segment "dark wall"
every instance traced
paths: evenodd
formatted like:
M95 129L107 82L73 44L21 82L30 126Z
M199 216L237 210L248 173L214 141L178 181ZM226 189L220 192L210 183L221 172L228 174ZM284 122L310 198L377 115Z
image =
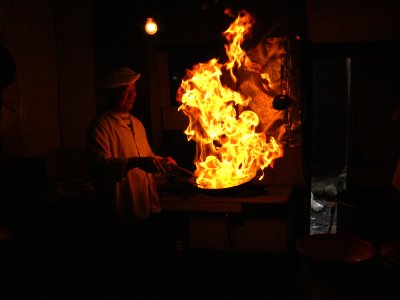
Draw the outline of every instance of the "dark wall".
M125 64L144 74L139 83L138 100L135 105L135 112L142 120L147 128L150 139L163 144L162 149L166 152L179 152L179 143L183 140L180 125L165 128L165 120L176 120L176 114L170 114L174 108L166 112L164 104L154 103L167 90L169 102L173 104L179 81L166 83L169 88L163 89L162 77L182 73L193 62L204 60L204 56L224 56L222 33L233 20L223 12L228 6L235 12L243 8L249 11L256 19L252 37L242 46L249 49L264 36L300 35L305 41L308 60L302 64L303 74L312 74L302 78L304 111L306 125L313 133L307 143L312 143L308 149L313 152L307 163L316 165L331 174L339 174L346 165L348 151L362 148L359 143L356 148L348 149L348 136L350 128L357 127L353 132L354 141L363 140L362 144L372 144L372 137L365 133L372 120L388 118L384 112L392 109L397 93L392 85L383 90L382 84L373 85L362 69L373 69L382 67L379 62L382 54L373 53L373 48L383 48L390 44L389 51L395 54L400 35L399 16L395 1L329 1L320 2L312 0L298 1L178 1L168 2L159 0L134 2L125 0L113 1L92 1L95 68L96 81L112 66ZM143 27L147 16L154 17L159 24L159 33L155 36L146 36ZM352 100L348 100L346 58L353 59L352 88ZM374 131L385 132L386 140L395 139L392 135L388 137L392 124L380 121L375 124ZM381 105L384 109L374 110L377 95L382 93L386 99ZM395 74L389 75L382 70L383 74L378 81L393 81L398 79ZM351 112L358 116L348 120L349 101L353 101L356 109ZM166 69L156 69L160 64L160 53L165 56ZM361 101L357 90L369 85L373 92L364 89ZM96 109L101 110L103 105L98 100ZM181 159L188 162L186 150ZM389 178L390 168L386 168L385 177ZM150 65L158 76L151 75ZM372 111L375 117L369 117ZM163 114L158 113L163 108Z
M354 189L392 187L392 178L394 174L396 165L400 156L400 124L394 120L393 116L400 102L398 87L400 80L400 58L398 54L400 50L400 43L378 44L367 46L352 56L352 79L350 116L349 172L351 187Z
M146 42L143 38L142 22L142 11L141 6L136 2L119 0L121 1L92 1L93 46L95 69L95 79L98 84L101 80L112 68L120 66L127 66L142 74L147 71L147 61ZM138 83L139 89L135 108L143 114L145 114L145 110L141 99L145 99L148 92L141 87L146 86L146 80L147 76L142 76ZM104 104L101 100L101 93L97 88L96 97L97 112L104 110Z
M92 1L93 37L96 78L97 83L110 68L119 65L128 65L143 75L138 83L138 95L133 112L144 123L151 145L163 153L176 154L181 157L181 163L186 164L189 156L193 157L194 153L186 151L193 148L186 145L185 137L182 133L185 128L180 117L176 116L177 106L175 102L175 95L185 70L200 62L216 57L223 59L225 54L223 33L234 19L223 12L228 7L236 15L240 9L247 9L256 19L251 36L242 47L250 49L260 42L265 36L302 35L305 29L305 1L296 1L295 5L287 1L182 1L134 1L120 0L118 1ZM158 22L159 30L155 36L149 36L144 33L145 17L152 17ZM97 91L97 112L104 109L100 93ZM178 79L174 81L172 79L176 74Z
M318 175L322 169L326 175L334 176L342 173L344 168L348 166L349 183L359 187L375 187L390 186L399 153L399 125L392 117L400 100L396 86L400 80L399 72L400 62L398 55L400 45L398 41L377 41L371 42L313 44L312 56L313 66L312 96L313 102L313 158L314 174Z
M135 111L146 125L151 141L154 134L163 135L163 122L155 127L161 104L155 103L160 85L154 82L161 79L150 74L149 65L154 73L162 73L156 68L160 65L159 54L166 54L170 69L182 69L181 52L195 61L202 51L217 52L223 45L222 33L233 19L223 13L228 6L235 12L245 7L256 19L252 38L243 46L250 47L266 35L302 35L311 45L322 44L332 53L336 52L335 45L340 44L351 48L354 42L374 44L379 48L384 41L398 41L400 36L399 13L395 1L386 0L350 1L264 1L226 0L212 1L206 0L180 1L144 0L140 1L118 0L87 1L80 5L75 1L69 3L62 1L37 0L17 2L1 1L0 35L16 58L17 68L17 84L3 91L3 95L17 110L17 114L3 109L2 134L3 145L9 153L18 156L32 156L64 147L82 146L86 123L94 113L93 80L96 84L110 68L119 65L127 65L142 73ZM362 104L366 107L372 107L376 102L377 95L384 94L387 107L374 113L390 110L397 93L394 84L382 88L385 84L374 85L360 72L358 83L361 90L367 82L373 92L363 91ZM394 83L398 78L393 68L390 74L384 71L391 65L392 58L396 59L397 49L395 45L390 51L394 54L381 66L379 60L386 55L384 51L358 62L359 67L368 69L371 62L378 67L385 68L380 71ZM143 28L147 15L159 21L159 33L152 37L145 35ZM328 113L334 109L340 112L332 94L322 100L327 103L321 107ZM342 124L343 115L328 115L336 121L336 127L321 130L336 133L344 129L334 130ZM96 111L104 109L100 94L96 92ZM357 110L362 116L359 120L370 120L367 111ZM310 69L312 64L311 60L302 65L303 69ZM176 86L167 91L172 100ZM321 119L329 126L329 122L320 115L314 120ZM82 85L82 78L92 77L86 83ZM312 91L305 94L304 101L312 95ZM167 114L163 118L176 118ZM312 84L306 82L307 86L312 88ZM148 101L152 93L154 99ZM94 73L90 72L94 64ZM369 140L363 134L362 139ZM374 131L381 125L380 121Z
M398 135L398 125L390 119L400 98L396 86L400 79L397 71L399 66L400 14L397 1L386 0L348 1L323 1L307 0L307 29L310 46L310 63L313 64L311 82L308 88L313 100L313 162L328 171L328 175L339 175L343 170L343 166L348 165L348 187L364 188L369 187L390 187L395 165L399 154ZM348 66L343 66L347 58Z

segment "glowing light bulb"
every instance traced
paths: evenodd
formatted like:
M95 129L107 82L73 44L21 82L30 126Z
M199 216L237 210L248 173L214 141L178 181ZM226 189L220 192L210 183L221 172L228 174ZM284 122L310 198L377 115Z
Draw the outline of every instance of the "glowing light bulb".
M154 18L147 18L146 25L145 24L145 29L146 33L150 35L154 35L157 31L158 28L157 25L153 19Z

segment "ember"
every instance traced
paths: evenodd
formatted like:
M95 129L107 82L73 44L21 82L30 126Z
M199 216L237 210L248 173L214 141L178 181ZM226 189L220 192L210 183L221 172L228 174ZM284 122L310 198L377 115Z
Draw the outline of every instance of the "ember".
M244 96L229 86L236 86L237 78L234 72L243 66L251 69L254 65L241 46L245 37L251 33L251 29L254 19L247 11L242 10L236 19L223 34L228 42L225 46L228 59L227 63L221 63L215 58L205 63L200 63L187 70L177 94L177 100L182 103L179 108L189 119L189 124L185 132L188 139L196 141L196 154L194 160L196 167L195 173L197 185L201 188L210 189L226 188L239 185L253 179L259 170L263 171L267 167L271 165L276 158L283 156L282 150L273 137L267 137L264 132L255 132L259 122L259 116L247 107L253 99ZM222 82L221 77L229 77L230 82ZM261 75L265 81L269 81L266 73Z

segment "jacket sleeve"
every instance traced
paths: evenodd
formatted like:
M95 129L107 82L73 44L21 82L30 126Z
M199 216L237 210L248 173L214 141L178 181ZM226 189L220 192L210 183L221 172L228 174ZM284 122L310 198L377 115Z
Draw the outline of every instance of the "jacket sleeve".
M127 176L126 166L129 158L122 158L112 157L111 152L111 136L107 133L107 129L104 125L97 123L93 123L89 128L87 132L87 154L89 170L93 178L100 181L109 181L110 180L118 181Z

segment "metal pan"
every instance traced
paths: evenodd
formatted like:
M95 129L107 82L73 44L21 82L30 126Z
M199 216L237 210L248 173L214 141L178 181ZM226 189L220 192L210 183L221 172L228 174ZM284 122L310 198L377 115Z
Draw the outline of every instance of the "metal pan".
M223 197L228 196L230 197L243 195L244 192L251 190L254 186L253 184L257 176L254 176L253 178L245 182L238 185L233 186L224 188L219 188L211 189L203 188L196 186L197 190L197 191L213 196L219 196Z
M197 185L195 175L191 172L179 166L172 166L172 169L169 170L168 174L179 181L185 182L190 185L194 192L199 192L213 196L229 196L242 195L245 190L253 189L255 180L260 176L257 174L251 179L241 184L235 186L224 188L218 188L212 189L202 188Z

